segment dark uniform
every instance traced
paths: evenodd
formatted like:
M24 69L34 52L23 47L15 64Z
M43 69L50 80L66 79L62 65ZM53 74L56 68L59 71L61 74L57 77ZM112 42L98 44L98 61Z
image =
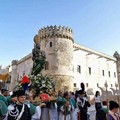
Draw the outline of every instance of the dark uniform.
M16 104L15 106L14 104L14 109L10 111L9 112L8 116L8 120L17 120L17 119L19 115L22 110L23 104L21 105ZM24 104L24 112L23 112L21 117L20 120L31 120L31 116L30 111L27 105Z
M87 107L90 107L90 104L85 97L78 97L77 100L77 104L80 111L80 120L87 120ZM79 92L80 96L81 94L85 94L85 92L81 90Z
M26 104L22 103L19 102L19 99L18 102L19 103L13 103L8 106L8 113L7 120L31 120L31 117L30 110ZM19 90L18 92L17 90L17 97L19 98L21 96L25 96L25 92L23 90Z

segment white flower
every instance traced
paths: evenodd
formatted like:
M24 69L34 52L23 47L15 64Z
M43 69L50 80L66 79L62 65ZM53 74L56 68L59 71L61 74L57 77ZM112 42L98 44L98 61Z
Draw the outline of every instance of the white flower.
M46 81L42 81L42 84L46 83L44 82Z
M47 85L43 84L42 87L45 87Z

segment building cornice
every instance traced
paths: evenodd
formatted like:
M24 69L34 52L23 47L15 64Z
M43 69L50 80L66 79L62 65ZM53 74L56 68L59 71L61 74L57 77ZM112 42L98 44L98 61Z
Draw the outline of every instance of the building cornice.
M97 51L90 48L86 47L85 46L74 43L74 51L81 50L82 50L89 53L90 54L94 54L98 56L100 58L104 58L108 60L111 60L116 62L116 58L113 57L104 53L100 52Z
M18 61L17 65L28 59L32 57L32 53L30 53Z

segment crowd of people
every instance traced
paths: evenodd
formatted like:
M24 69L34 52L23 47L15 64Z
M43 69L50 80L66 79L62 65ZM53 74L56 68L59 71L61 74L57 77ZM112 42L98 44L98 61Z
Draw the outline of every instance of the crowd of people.
M40 101L35 101L32 94L23 90L14 91L11 95L7 94L9 93L8 90L4 89L1 89L0 100L0 120L90 120L89 114L88 111L88 107L92 106L91 105L90 102L87 97L86 92L83 90L76 91L76 93L72 92L64 92L58 91L58 93L54 92L46 96L44 95L43 94L44 100L41 95L40 99L39 97ZM120 120L118 112L119 106L119 105L117 102L113 101L109 101L109 106L108 108L108 104L106 101L102 101L100 96L100 92L98 91L97 90L94 99L96 112L95 119L98 120Z

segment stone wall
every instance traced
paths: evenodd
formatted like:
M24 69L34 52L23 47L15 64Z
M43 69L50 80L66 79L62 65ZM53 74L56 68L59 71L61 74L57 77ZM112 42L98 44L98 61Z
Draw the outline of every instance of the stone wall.
M67 91L73 91L73 76L65 76L59 75L61 76L53 76L54 81L55 79L56 86L56 90L59 91L60 90L64 92Z

